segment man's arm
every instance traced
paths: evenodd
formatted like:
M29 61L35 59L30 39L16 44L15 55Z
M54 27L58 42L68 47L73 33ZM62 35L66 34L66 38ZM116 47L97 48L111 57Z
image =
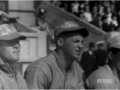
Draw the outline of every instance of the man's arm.
M47 83L48 85L48 80L46 75L45 74L42 69L38 68L31 68L30 70L25 72L25 79L29 89L46 89L47 88L48 90L48 86Z
M94 76L89 78L86 80L86 85L88 89L116 89L117 88L113 79L111 78L107 78L110 76L106 77L98 77Z

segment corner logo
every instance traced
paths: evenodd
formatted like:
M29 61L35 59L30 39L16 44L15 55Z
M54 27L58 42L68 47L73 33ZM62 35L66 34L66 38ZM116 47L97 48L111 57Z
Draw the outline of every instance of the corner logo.
M97 79L97 83L113 83L113 80L112 79L108 79L102 78L104 79Z

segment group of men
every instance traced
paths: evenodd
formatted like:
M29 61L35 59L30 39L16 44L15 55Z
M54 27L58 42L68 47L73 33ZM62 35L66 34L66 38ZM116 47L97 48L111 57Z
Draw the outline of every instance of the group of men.
M81 27L74 21L67 21L57 27L54 33L55 42L56 46L56 49L47 56L39 59L30 64L27 68L25 72L25 77L23 77L17 69L15 65L18 60L19 60L20 46L19 41L24 39L25 41L26 37L18 33L15 28L11 25L7 24L1 24L0 27L0 89L120 89L120 82L119 78L120 66L120 33L118 32L113 32L109 33L107 40L108 45L107 49L108 63L104 66L101 67L93 72L89 77L84 80L83 78L83 74L84 72L81 67L79 63L79 59L81 55L84 40L89 34L87 29L83 27Z
M80 62L80 65L84 71L85 77L86 78L93 72L100 67L105 65L107 63L107 59L105 58L107 58L107 54L105 46L105 42L103 41L99 41L95 43L92 41L93 42L89 42L88 47L88 49L87 50L83 50L83 51L79 64Z

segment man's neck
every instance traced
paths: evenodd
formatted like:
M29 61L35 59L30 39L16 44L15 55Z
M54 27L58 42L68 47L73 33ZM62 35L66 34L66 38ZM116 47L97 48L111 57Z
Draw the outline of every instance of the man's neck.
M67 71L68 71L70 67L73 62L73 58L72 60L71 57L70 57L65 54L64 53L62 50L56 50L57 53L59 57L63 67L67 73Z
M110 67L112 70L113 71L118 75L120 74L120 72L116 67L116 65L110 62L111 63L108 63Z
M4 62L8 60L2 60L2 58L0 58L0 64L5 64L9 65L12 70L14 67L14 63L13 63Z

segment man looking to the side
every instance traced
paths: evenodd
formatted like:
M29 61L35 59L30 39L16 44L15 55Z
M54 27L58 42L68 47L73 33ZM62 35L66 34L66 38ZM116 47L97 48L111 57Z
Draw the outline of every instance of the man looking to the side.
M16 63L19 59L20 50L20 46L19 41L21 40L25 40L26 38L26 37L18 33L15 28L11 25L7 24L1 24L0 27L0 89L18 89L16 90L21 89L27 89L27 85L23 77L19 71L15 66L16 66Z
M78 63L78 60L81 54L81 52L83 45L84 38L88 36L88 31L84 28L79 26L76 22L72 21L69 21L65 22L57 28L54 35L55 39L56 46L56 50L47 56L34 62L30 65L29 65L27 69L26 68L25 78L27 82L29 90L30 89L82 89L84 88L83 83L82 74L82 70Z

